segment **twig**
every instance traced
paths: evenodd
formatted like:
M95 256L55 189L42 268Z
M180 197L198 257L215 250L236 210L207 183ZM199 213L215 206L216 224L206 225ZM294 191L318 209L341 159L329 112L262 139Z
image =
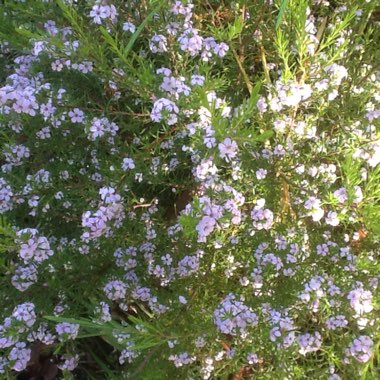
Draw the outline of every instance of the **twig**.
M144 208L149 207L153 204L154 200L153 199L150 203L142 204L135 205L134 204L133 209Z
M267 64L265 52L264 48L261 44L260 49L261 59L264 71L264 73L267 84L271 84L271 82L268 65Z
M250 94L252 93L252 85L246 72L235 49L231 44L231 49L233 53L235 59L239 67L241 73L243 77L245 83Z
M158 144L166 138L173 134L173 133L181 127L177 126L169 130L168 132L161 136L150 144L145 148L145 151L151 150L151 148Z

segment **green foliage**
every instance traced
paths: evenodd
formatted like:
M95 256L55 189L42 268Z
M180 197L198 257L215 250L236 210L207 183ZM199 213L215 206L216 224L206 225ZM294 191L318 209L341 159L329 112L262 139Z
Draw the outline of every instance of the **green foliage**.
M181 11L175 18L164 0L113 2L119 14L114 22L105 17L99 25L89 16L95 2L41 1L18 2L5 0L0 11L0 87L13 86L15 69L30 80L30 87L36 86L39 105L53 101L54 116L33 115L0 105L1 181L2 189L11 186L12 206L0 216L0 303L4 324L18 304L34 302L38 321L55 334L56 325L63 322L81 326L77 338L47 343L47 356L55 361L80 353L80 366L73 372L60 369L59 378L120 379L328 379L332 369L343 379L379 379L379 296L375 285L379 272L380 208L380 166L377 162L380 118L368 114L379 109L379 85L380 33L376 1L357 0L321 2L302 0L194 1L193 34L229 44L225 57L212 53L212 44L205 50L206 60L182 47L180 39L185 27L169 34L168 22L189 22ZM22 292L11 282L19 268L31 263L20 256L21 246L33 240L25 228L33 228L53 246L55 254L38 264L38 278ZM216 312L230 295L258 316L258 324L248 322L244 333L225 333L217 322ZM122 198L123 218L100 230L95 238L82 237L93 232L85 222L110 205L99 197L103 188L111 188ZM372 337L373 351L365 363L346 352L358 336ZM359 316L348 298L351 290L371 289L371 310ZM176 123L170 123L171 110L165 108L158 123L152 117L154 104L163 99L172 101L179 109ZM186 96L175 87L164 90L164 76L188 85L195 74L204 77L204 84L191 85ZM93 137L94 120L105 118L118 126L117 134ZM303 354L298 337L321 332L323 345ZM17 325L0 332L27 342L28 329ZM126 283L122 297L107 295L106 286L117 280ZM13 165L12 147L27 146L31 155ZM339 315L347 319L347 325L336 330L327 327L329 319ZM156 54L150 45L153 37L166 35L166 46ZM110 308L110 319L100 321L97 309L102 301ZM236 157L223 156L223 144L236 143ZM84 122L72 122L70 114L76 107L84 112ZM61 32L49 33L44 23L51 18ZM31 56L24 73L15 57ZM210 232L202 236L202 220L212 218ZM86 61L93 63L90 73L75 68ZM48 170L51 181L38 180L38 171ZM131 21L137 26L133 32L124 30L123 23ZM256 210L269 211L273 217L262 216L252 217ZM187 354L188 363L176 363L176 355ZM43 127L49 127L50 138L38 137ZM1 377L15 379L15 372L8 368ZM123 168L124 158L133 158L133 167ZM0 355L9 358L11 347L2 347ZM39 41L47 44L39 53L34 50ZM119 363L121 351L132 356ZM156 72L162 68L170 68L171 75ZM62 36L64 27L70 27L66 41ZM252 352L258 355L256 362L247 358ZM8 206L4 195L1 211ZM228 310L225 319L236 317ZM313 198L320 202L306 207ZM40 198L33 207L33 195ZM3 105L13 104L11 97Z

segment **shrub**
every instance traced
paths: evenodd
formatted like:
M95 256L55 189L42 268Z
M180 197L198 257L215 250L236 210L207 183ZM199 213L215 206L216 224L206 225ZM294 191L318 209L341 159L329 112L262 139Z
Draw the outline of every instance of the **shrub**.
M378 303L380 212L380 141L377 127L380 116L379 26L375 0L328 1L286 0L167 2L162 0L97 2L46 1L16 2L5 0L0 18L0 34L3 63L0 76L0 117L2 153L0 177L2 320L0 328L0 371L5 378L13 378L20 371L31 377L43 372L52 378L59 373L65 378L196 379L305 379L378 378L379 326Z

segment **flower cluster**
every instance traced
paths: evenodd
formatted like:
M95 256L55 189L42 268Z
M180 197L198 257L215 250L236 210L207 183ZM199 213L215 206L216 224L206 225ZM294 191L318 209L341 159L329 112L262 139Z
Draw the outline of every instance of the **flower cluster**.
M348 349L348 353L358 361L364 363L368 362L370 359L373 353L372 349L373 345L373 343L372 339L367 336L359 336L358 338L354 339Z
M15 242L20 245L20 249L19 256L26 264L32 261L39 263L47 259L54 254L50 247L48 239L43 236L39 236L38 231L35 229L26 228L28 229L22 229L17 232L17 238Z
M69 340L73 340L77 337L79 330L80 325L66 322L61 322L56 325L56 331L58 335L58 339L62 341Z
M159 122L163 120L167 121L168 125L172 125L177 123L178 117L179 109L174 102L168 99L164 98L159 98L154 104L151 113L151 119L155 122Z
M248 327L257 325L258 321L257 315L247 306L241 301L237 300L235 294L229 294L214 311L214 323L222 333L227 334L236 335L238 334L243 336L246 335Z

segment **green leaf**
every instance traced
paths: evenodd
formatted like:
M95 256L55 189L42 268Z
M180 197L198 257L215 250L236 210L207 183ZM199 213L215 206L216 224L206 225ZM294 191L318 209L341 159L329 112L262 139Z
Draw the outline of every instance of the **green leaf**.
M116 40L115 40L107 30L107 29L102 26L100 26L99 29L103 37L108 44L109 44L117 53L119 49L118 48Z
M150 21L156 13L160 10L164 3L160 2L158 6L151 12L148 15L139 26L128 42L128 43L123 52L123 56L125 60L126 58L133 47L133 46L135 42L142 32L145 27Z
M104 331L112 331L116 329L122 330L124 326L116 327L112 326L110 323L104 324L97 324L91 321L92 320L82 319L69 318L63 317L49 316L45 316L44 318L51 321L56 322L65 322L69 323L78 324L82 327L90 329L92 329Z
M198 219L190 215L186 215L182 214L179 219L179 222L183 228L183 232L185 236L190 237L192 237L196 235L196 229L195 229L198 223Z
M281 23L286 9L288 4L288 0L282 0L281 7L280 5L279 13L277 17L276 24L275 28L278 29Z
M261 134L254 137L254 140L259 142L263 142L271 138L274 134L275 133L271 130L267 130L262 133Z
M19 27L15 29L15 32L20 35L24 37L28 37L30 39L43 39L44 37L37 33L34 33L24 28L20 27Z
M85 39L85 35L83 29L79 23L79 19L78 14L75 9L71 6L68 6L64 1L60 0L56 0L56 3L59 7L63 13L64 17L71 23L71 25L81 37L81 38Z
M242 19L243 18L239 17L235 19L234 23L229 26L228 31L228 40L230 41L232 40L239 35L240 35L243 29L244 23L243 25Z
M234 116L233 122L234 128L236 128L243 124L245 120L250 119L251 119L256 109L256 107L260 92L262 84L262 82L258 81L255 85L252 90L249 98L244 100L243 104L236 116Z
M259 94L261 89L262 83L261 81L258 81L254 87L251 93L249 102L254 104L254 106L256 106L258 98L259 98Z

